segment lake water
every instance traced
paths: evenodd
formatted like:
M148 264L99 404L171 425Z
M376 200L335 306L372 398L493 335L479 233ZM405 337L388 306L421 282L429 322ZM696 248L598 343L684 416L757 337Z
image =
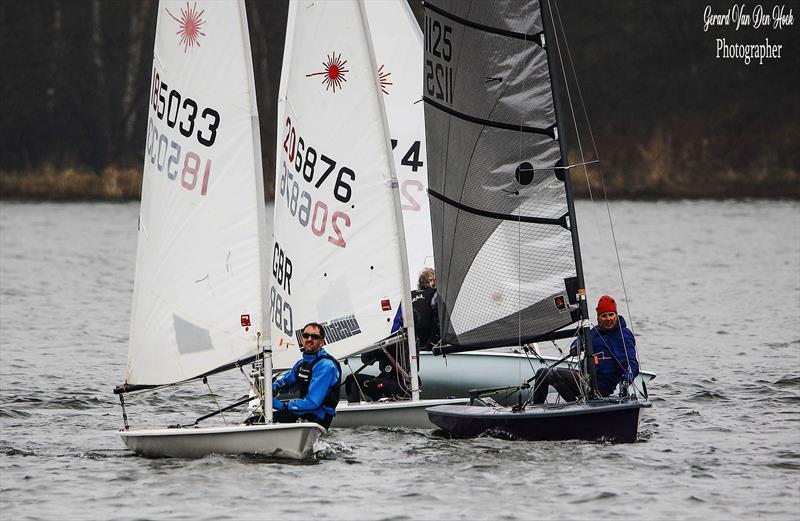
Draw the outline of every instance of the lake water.
M318 459L305 465L242 457L211 457L194 461L141 459L126 449L115 432L122 424L119 405L111 389L124 378L134 265L138 204L23 204L0 202L0 509L3 519L411 519L738 519L796 519L800 518L800 205L795 202L622 202L611 205L630 308L621 311L635 327L643 367L658 374L649 387L653 408L643 412L639 442L629 445L577 442L515 442L496 439L446 440L426 430L360 428L335 430L318 444ZM613 244L595 221L607 219L605 207L582 202L578 206L589 294L593 301L607 291L624 300ZM195 388L149 396L131 405L134 422L144 404L185 421L209 409L193 395Z

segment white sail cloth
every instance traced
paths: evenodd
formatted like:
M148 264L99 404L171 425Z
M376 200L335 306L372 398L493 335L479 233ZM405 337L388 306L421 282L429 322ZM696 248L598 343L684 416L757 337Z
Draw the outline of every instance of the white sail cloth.
M367 21L358 2L291 2L290 6L279 98L275 210L269 295L271 336L275 368L289 367L299 358L300 331L307 322L319 322L327 326L327 350L338 358L357 353L390 335L403 293L403 267L400 260L400 228L394 215L393 168L384 105Z
M427 192L428 185L424 111L422 99L423 72L422 61L423 50L421 30L406 0L394 0L375 2L365 2L378 68L378 72L389 125L399 189L407 251L407 259L410 278L413 285L423 268L434 266L429 204Z
M127 376L127 384L165 384L194 377L256 350L258 333L264 331L266 272L263 259L265 214L256 106L249 38L243 2L191 2L162 0L159 5L149 109Z

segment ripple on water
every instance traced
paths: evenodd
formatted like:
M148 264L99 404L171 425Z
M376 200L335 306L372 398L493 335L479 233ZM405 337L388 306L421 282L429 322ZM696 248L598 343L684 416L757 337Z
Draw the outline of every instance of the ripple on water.
M698 392L689 397L687 401L694 402L704 402L720 400L723 401L728 401L729 399L724 393L707 390L702 391Z
M17 419L26 418L30 418L31 414L25 411L16 409L8 409L2 408L4 409L0 409L0 418L13 418Z
M11 456L21 456L25 457L38 455L33 451L18 449L14 447L5 447L0 450L0 454Z
M575 504L579 504L602 500L606 500L611 499L617 497L617 494L612 492L605 491L598 494L587 497L580 498L569 502Z
M800 376L790 376L788 375L774 382L773 385L781 387L800 388Z

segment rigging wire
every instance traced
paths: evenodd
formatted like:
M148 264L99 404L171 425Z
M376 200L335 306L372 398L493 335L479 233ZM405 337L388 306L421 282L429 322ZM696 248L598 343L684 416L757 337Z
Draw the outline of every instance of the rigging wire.
M574 65L558 7L556 4L555 10L564 40L564 44L568 60L581 106L594 153L598 161L598 165L599 175L603 192L603 196L610 225L610 229L614 249L616 256L619 273L625 299L626 309L632 331L634 330L633 323L633 316L630 310L627 289L625 282L613 221L608 200L602 164L599 160L599 154L580 86L577 74L575 70ZM578 134L577 124L575 121L575 127L578 144L582 160L585 162L580 137ZM586 174L586 179L592 205L594 201L588 175L588 170L584 165L584 170ZM596 224L600 219L595 219ZM567 85L567 90L569 93L569 88ZM575 120L573 111L573 120Z
M562 35L568 60L565 62L557 34L555 39L560 61L560 66L564 80L577 141L582 163L586 163L570 89L564 64L569 63L586 124L590 137L595 157L599 160L599 154L591 126L577 75L558 6L556 4L555 11L558 21L558 26ZM615 254L624 296L626 309L629 319L631 331L634 331L634 320L630 310L629 299L622 266L615 230L608 200L602 164L598 163L598 167L609 224ZM594 199L589 181L588 168L583 166L591 203L594 209ZM553 10L550 10L550 17L554 28L556 27ZM627 360L627 347L625 343L624 335L621 336ZM637 349L635 350L637 362L641 368ZM630 371L630 363L628 359L627 370ZM595 223L600 222L595 217Z
M209 392L226 426L229 425L217 401L216 396L211 388L207 377L203 377L203 383L205 383L209 390Z
M517 242L517 298L518 334L517 343L522 349L522 332L522 286L521 282L522 274L522 202L521 200L517 208L517 213L518 217L517 226L518 237ZM517 164L521 164L523 157L523 134L521 131L518 135L518 157ZM528 40L526 31L523 37L523 44L527 47ZM525 88L527 79L527 74L523 78L523 92L527 92ZM520 115L520 127L524 125ZM524 15L524 19L528 19L527 12ZM522 374L517 374L520 379Z

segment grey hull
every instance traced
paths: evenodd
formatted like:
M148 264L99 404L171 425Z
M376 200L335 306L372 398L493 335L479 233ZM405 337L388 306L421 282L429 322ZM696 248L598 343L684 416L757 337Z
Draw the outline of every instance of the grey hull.
M452 397L468 397L468 390L475 389L515 386L533 377L536 371L545 365L534 356L509 350L500 351L480 351L452 354L445 356L435 356L429 352L420 352L419 372L421 381L422 397L426 399L438 399ZM635 382L636 389L643 392L644 384L656 377L653 373L641 371ZM356 357L348 360L353 371L362 365L360 359ZM543 358L547 364L553 364L561 358L547 356ZM374 374L377 370L373 367L367 367L362 373ZM350 374L350 369L343 365L343 378ZM516 399L513 395L508 399ZM564 362L561 367L567 367Z
M380 402L356 403L340 402L336 409L337 413L330 427L339 428L366 426L422 428L432 429L436 427L429 419L425 408L442 405L460 406L467 403L469 399L427 399L414 402L409 400Z

